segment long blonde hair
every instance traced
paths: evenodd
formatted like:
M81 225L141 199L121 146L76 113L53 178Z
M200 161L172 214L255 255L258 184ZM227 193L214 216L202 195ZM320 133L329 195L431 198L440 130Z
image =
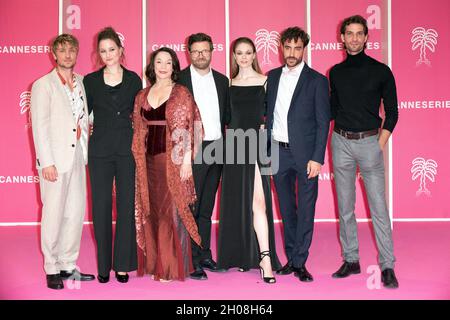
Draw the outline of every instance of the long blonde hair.
M241 37L236 39L233 43L232 48L232 53L235 53L236 49L236 48L239 44L244 43L249 44L252 48L254 54L255 52L255 58L254 58L252 63L252 67L257 73L262 74L262 71L259 65L258 60L256 54L256 48L253 42L250 38L246 37ZM232 54L231 63L231 79L235 78L238 74L239 72L239 67L237 64L236 60Z

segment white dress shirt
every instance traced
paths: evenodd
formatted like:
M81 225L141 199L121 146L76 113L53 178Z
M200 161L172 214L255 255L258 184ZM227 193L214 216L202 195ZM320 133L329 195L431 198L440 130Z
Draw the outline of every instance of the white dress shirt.
M190 68L193 90L195 101L199 109L205 134L203 140L206 141L211 141L219 139L222 137L219 106L218 95L212 71L211 69L206 75L200 75L191 64Z
M290 69L286 66L282 69L282 73L280 78L277 95L274 112L274 121L272 130L272 134L273 138L277 141L289 143L287 120L289 110L293 94L301 73L305 64L303 60L299 65L292 69Z

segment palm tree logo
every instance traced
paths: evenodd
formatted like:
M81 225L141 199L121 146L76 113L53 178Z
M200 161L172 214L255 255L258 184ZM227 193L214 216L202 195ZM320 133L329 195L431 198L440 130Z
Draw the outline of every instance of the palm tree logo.
M412 176L412 180L415 180L420 177L420 185L419 190L416 191L416 196L420 196L424 192L427 196L431 196L431 192L427 189L426 184L427 179L431 181L431 182L435 182L435 175L437 175L437 166L438 168L437 162L431 159L426 160L421 157L416 157L412 162L412 166L411 170Z
M428 29L426 30L422 27L417 27L412 30L412 36L411 40L412 44L412 49L413 51L420 47L420 55L419 59L416 63L417 67L423 63L424 63L428 66L431 66L431 61L427 59L426 52L428 48L431 52L435 52L435 47L437 44L437 40L438 34L436 30L432 29Z
M258 29L255 34L256 35L255 42L257 52L263 50L263 60L262 65L268 65L272 64L270 57L270 51L271 51L278 56L278 48L280 44L280 34L276 31L269 31L265 29Z
M20 109L20 114L22 115L27 113L27 124L24 126L27 128L31 127L31 112L28 111L30 111L31 99L31 91L23 91L20 95L19 97L20 99L19 105Z

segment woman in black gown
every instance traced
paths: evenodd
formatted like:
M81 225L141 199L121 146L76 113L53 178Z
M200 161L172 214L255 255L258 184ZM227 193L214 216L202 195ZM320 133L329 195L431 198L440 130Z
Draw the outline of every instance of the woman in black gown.
M259 155L259 133L263 131L265 108L265 85L267 77L261 74L256 55L256 49L252 41L248 38L239 38L233 43L232 76L232 81L230 89L231 105L231 113L226 136L226 162L223 169L218 246L218 263L221 268L227 268L238 267L240 271L246 271L252 268L260 268L263 280L268 283L276 283L272 270L276 270L281 266L275 251L274 229L273 222L270 180L267 169L262 166ZM235 152L230 154L229 146L233 146ZM245 133L246 139L241 138ZM240 144L239 140L246 142ZM266 145L264 141L260 145Z

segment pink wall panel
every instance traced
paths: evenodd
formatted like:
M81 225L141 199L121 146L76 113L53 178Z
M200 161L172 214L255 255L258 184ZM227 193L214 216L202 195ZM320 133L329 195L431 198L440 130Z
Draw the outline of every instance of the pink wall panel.
M230 38L231 44L236 38L244 36L251 38L257 47L259 64L264 73L283 65L283 57L279 45L279 38L282 31L288 27L294 26L298 26L306 30L306 2L303 0L288 0L278 1L276 6L271 0L262 0L257 2L249 1L230 1ZM274 219L281 219L275 188L272 182L273 198Z
M394 1L392 10L393 18L392 24L393 42L393 69L396 76L400 108L399 124L395 131L393 148L394 208L395 216L401 218L450 218L449 188L450 167L449 158L450 142L449 138L450 128L450 97L449 86L450 64L450 41L449 37L450 23L448 17L450 1L428 1L425 6L422 1L412 0L407 2ZM417 166L413 167L413 162L416 158ZM416 180L412 179L416 172Z
M448 37L450 2L445 0L430 1L425 5L419 0L392 1L392 64L397 83L400 116L393 138L393 192L394 218L450 218L450 204L447 200L450 171L448 159L450 123L450 97L448 86L450 41ZM58 0L17 0L13 1L0 1L0 67L3 71L0 75L3 101L0 120L0 147L2 151L0 166L0 222L32 222L40 220L39 184L34 167L34 150L29 121L29 93L32 82L54 68L49 45L58 32ZM63 32L73 33L80 39L80 50L76 71L83 75L96 69L95 52L95 36L104 26L113 26L123 37L126 58L125 66L142 76L142 47L146 47L147 54L161 46L171 46L178 54L182 68L188 65L186 42L188 34L204 31L212 36L215 45L212 66L220 72L226 72L226 27L225 0L200 0L194 3L174 0L147 0L147 40L142 44L142 0L64 0L62 12ZM355 0L351 1L311 0L311 60L313 68L327 75L330 68L344 59L345 55L340 43L338 27L343 18L355 14L361 14L369 20L369 41L366 53L380 61L387 62L387 0ZM264 72L282 65L282 58L276 44L278 34L286 27L296 25L306 29L306 0L281 0L275 3L269 0L245 1L229 0L229 40L245 35L258 43L258 58ZM337 217L329 149L320 178L316 219L336 219ZM357 197L356 212L358 218L370 217L360 178L357 184ZM280 218L275 201L275 219ZM418 165L413 168L414 159Z
M385 0L375 0L369 2L365 0L345 1L321 0L313 0L311 4L311 63L313 68L327 76L332 66L343 61L347 57L340 37L340 25L345 18L358 13L368 20L369 36L366 53L374 58L384 62L383 51L386 47L384 30L387 22ZM334 219L338 218L337 202L335 192L331 159L332 155L329 144L326 153L325 164L319 177L319 196L316 208L316 218L323 219ZM356 183L356 202L355 211L357 218L370 218L370 213L365 194L361 175L358 175Z
M212 67L218 71L224 73L225 71L225 0L199 0L194 2L171 0L160 1L152 0L147 0L147 57L153 51L162 46L166 46L172 48L177 53L182 69L188 65L187 38L190 34L201 32L209 34L212 38L215 48L212 59Z
M2 101L0 111L0 148L1 152L0 169L0 222L24 222L40 220L40 212L39 187L37 173L35 169L35 160L33 143L29 118L29 102L31 86L34 81L52 69L53 65L49 46L52 38L58 34L58 0L45 0L33 1L19 0L17 1L0 1L0 8L1 15L0 24L0 84L2 95Z
M142 76L142 0L129 0L125 1L115 0L98 0L94 1L86 0L63 0L63 32L74 34L80 42L80 49L76 71L82 74L86 74L98 69L96 51L96 37L99 31L105 27L110 26L114 28L121 38L125 51L125 59L124 63L125 67L134 71L140 76Z
M333 65L342 61L346 57L345 50L343 50L340 34L340 25L344 19L352 15L359 14L366 18L368 22L369 34L367 45L366 53L371 56L381 61L386 62L382 49L386 47L386 39L384 35L384 31L387 21L387 12L385 0L375 0L371 1L363 0L344 1L322 0L311 1L311 37L312 65L318 71L324 74L328 75L329 70Z
M258 50L258 60L263 71L266 72L281 65L283 60L282 56L274 43L284 29L291 26L298 26L305 29L306 13L306 4L305 0L284 0L276 2L276 6L272 0L262 0L258 1L230 1L230 42L239 37L245 36L251 38L257 44Z
M200 0L195 2L195 9L193 9L191 2L182 2L175 0L157 1L151 0L147 0L147 61L151 52L163 46L172 48L177 54L180 61L181 70L189 65L189 60L187 44L187 39L190 34L201 32L205 33L211 36L214 46L211 65L215 70L225 74L226 70L226 61L225 0ZM217 197L216 205L213 211L213 219L217 219L220 200L220 188Z
M100 67L98 55L96 50L97 42L96 38L100 30L108 26L113 27L118 33L124 47L125 59L122 64L127 68L135 72L142 78L142 0L130 0L126 1L116 0L98 0L94 1L84 0L64 0L63 5L62 16L63 32L75 35L78 39L80 44L80 48L75 71L84 75L96 70ZM90 187L88 183L88 209L85 219L92 220ZM114 209L113 217L116 215Z

